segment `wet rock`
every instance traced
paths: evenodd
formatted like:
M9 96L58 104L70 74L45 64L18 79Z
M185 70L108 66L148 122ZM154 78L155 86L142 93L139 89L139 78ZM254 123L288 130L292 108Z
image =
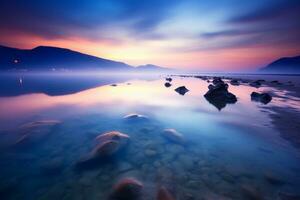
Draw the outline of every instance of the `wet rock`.
M185 95L185 92L186 94L189 90L184 86L181 86L175 89L175 91L181 95Z
M55 120L44 120L42 121L38 121L25 124L20 127L18 131L19 132L19 136L16 142L15 141L15 145L21 146L22 145L30 145L35 143L39 143L45 141L45 138L55 131L53 130L62 122Z
M123 119L130 120L146 120L149 118L147 116L135 113L130 113L132 114L129 114L123 117Z
M236 86L240 85L239 81L236 79L232 79L230 82L231 85L235 85Z
M270 82L273 84L280 84L280 82L276 80Z
M233 104L237 102L237 99L235 95L229 92L228 91L228 84L223 83L219 83L215 85L211 85L211 83L208 87L209 90L204 96L208 102L212 104L220 110L226 106L226 104Z
M213 77L213 81L212 81L214 85L216 85L220 83L224 83L222 79L219 77Z
M109 86L115 87L118 85L116 84L112 84Z
M112 132L108 132L100 135L95 138L96 142L101 143L112 140L113 141L115 141L119 142L120 146L122 147L126 145L129 141L130 137L126 134L116 131L110 131Z
M113 191L110 197L111 200L137 200L141 198L141 194L143 189L143 184L135 179L133 178L125 178L121 180L114 186Z
M162 134L165 138L172 142L180 144L184 144L185 143L185 139L184 139L183 135L174 129L165 129Z
M169 77L165 79L167 80L165 81L171 82L172 80L173 79Z
M167 81L164 85L166 86L164 87L171 87L171 84L168 82Z
M160 187L158 191L156 200L175 200L175 197L164 187Z
M96 140L97 144L89 154L78 161L77 166L80 167L89 167L89 164L93 164L102 159L109 159L116 154L128 144L129 140L129 136L123 133L121 133L117 131L113 131L111 132L105 133L96 137L95 141Z
M253 87L256 87L257 88L261 86L261 82L258 80L250 82L250 84L249 85Z
M252 92L251 95L251 100L254 101L258 101L264 104L268 104L272 99L272 97L267 93L262 93Z

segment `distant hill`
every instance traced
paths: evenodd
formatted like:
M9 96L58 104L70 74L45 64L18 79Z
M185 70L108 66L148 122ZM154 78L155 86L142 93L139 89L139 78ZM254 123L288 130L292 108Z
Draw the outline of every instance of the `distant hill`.
M36 71L65 71L88 70L93 70L116 71L132 71L134 72L136 68L125 63L106 59L93 56L63 48L44 46L39 46L35 48L27 50L8 47L0 46L0 70L7 70L11 71L15 70Z
M161 71L170 71L171 69L155 65L149 64L145 64L147 65L141 65L137 67L136 66L136 70L141 71L139 70L152 72Z
M261 72L267 72L284 73L300 73L300 56L295 56L297 57L289 57L281 58L273 62L265 67L260 69Z

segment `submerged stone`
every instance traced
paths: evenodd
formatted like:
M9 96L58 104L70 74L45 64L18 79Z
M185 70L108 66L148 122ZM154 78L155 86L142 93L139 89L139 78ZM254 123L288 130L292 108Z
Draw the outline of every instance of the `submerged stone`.
M235 95L229 92L228 91L228 84L223 83L219 83L215 85L210 84L208 87L209 90L204 96L208 102L212 104L220 110L226 106L226 104L233 104L237 102L237 99Z
M85 156L81 159L79 161L77 164L79 167L84 165L93 164L93 162L96 162L101 160L102 159L107 159L111 158L127 145L129 141L129 136L123 133L117 131L113 131L111 132L105 133L96 137L95 141L96 140L97 144L89 154Z
M180 144L184 144L185 143L185 139L184 139L183 135L174 129L166 129L163 131L163 135L164 137L172 142Z
M175 89L175 91L181 95L185 95L185 92L186 94L189 90L184 86L181 86Z
M52 133L53 133L54 128L61 123L60 121L56 120L44 120L42 121L38 121L25 124L20 127L18 131L19 132L19 136L16 142L15 141L15 145L23 145L36 143L43 142L47 136L48 136Z
M252 92L251 95L251 100L254 101L258 101L264 104L268 104L272 99L272 97L267 93L262 93Z
M144 120L149 118L147 116L135 113L130 113L132 114L129 114L123 117L123 119L130 120L139 119L140 120Z
M114 186L111 196L110 194L110 199L113 200L137 200L141 198L141 194L144 186L143 185L142 183L137 180L133 178L125 178L121 180Z
M174 196L164 187L160 187L158 193L157 192L157 196L156 200L175 200Z
M115 141L120 142L120 145L123 146L124 146L129 142L130 136L129 136L126 134L122 133L118 131L113 131L109 132L102 134L98 136L97 136L95 140L99 143L101 143L112 140Z
M166 86L164 87L170 87L172 85L168 82L167 81L164 85Z

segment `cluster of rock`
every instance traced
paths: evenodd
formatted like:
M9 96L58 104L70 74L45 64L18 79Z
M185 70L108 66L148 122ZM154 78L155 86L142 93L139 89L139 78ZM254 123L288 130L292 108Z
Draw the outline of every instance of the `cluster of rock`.
M209 90L204 96L206 99L208 101L220 110L226 106L226 104L233 104L237 102L237 99L235 95L229 92L228 91L228 84L224 83L221 78L214 78L213 82L214 84L215 85L210 84L208 87Z
M264 104L268 104L272 99L271 95L270 95L267 93L262 93L252 92L251 95L251 99L252 101L256 101L260 102Z

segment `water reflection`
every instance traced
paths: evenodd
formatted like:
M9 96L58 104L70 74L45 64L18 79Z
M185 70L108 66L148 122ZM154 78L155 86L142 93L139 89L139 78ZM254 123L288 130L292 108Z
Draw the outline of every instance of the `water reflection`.
M298 99L281 99L288 94L274 88L264 87L257 89L246 85L230 86L228 90L238 98L237 104L228 104L220 111L208 102L203 95L208 91L208 83L204 80L192 78L173 78L171 87L164 87L165 81L161 76L146 80L134 78L112 81L100 86L94 85L82 90L82 85L91 78L77 77L75 82L79 87L72 85L72 94L69 85L60 85L60 90L54 92L57 96L48 95L49 90L39 86L41 90L27 90L26 94L10 92L6 97L0 97L0 138L0 194L8 199L107 199L113 192L114 185L132 178L143 185L142 195L147 199L155 199L158 191L169 192L178 199L200 198L207 199L243 199L250 198L252 194L264 199L277 199L279 191L283 196L289 193L297 194L300 178L298 173L300 164L299 152L279 136L279 132L272 126L268 108L275 106L299 109ZM254 91L272 91L273 94L277 94L269 104L265 105L251 101L250 94ZM173 90L184 85L189 91L183 96L178 94ZM43 78L42 82L49 84L48 79ZM168 136L165 130L174 130ZM123 137L130 141L123 144ZM138 115L126 115L130 113L138 113ZM23 78L23 86L27 79Z

